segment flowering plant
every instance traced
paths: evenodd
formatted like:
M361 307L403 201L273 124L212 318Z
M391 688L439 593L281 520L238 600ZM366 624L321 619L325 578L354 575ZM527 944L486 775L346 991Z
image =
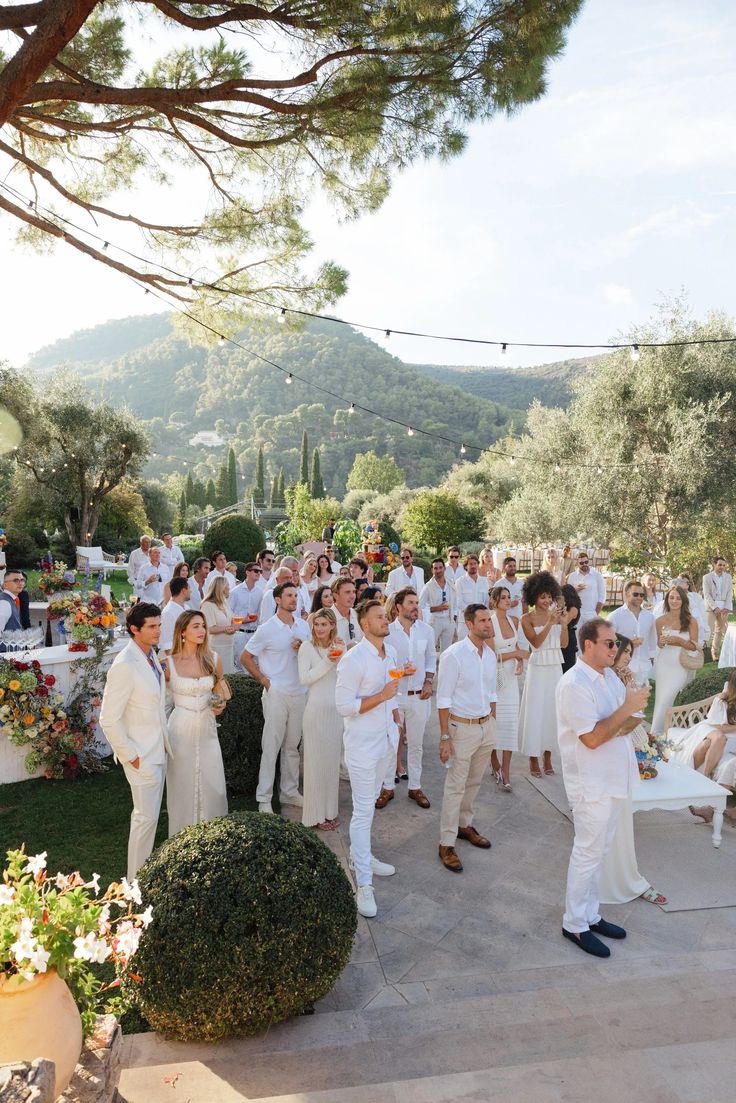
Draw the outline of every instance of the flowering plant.
M74 600L71 604L65 620L66 631L74 638L90 640L95 634L94 629L101 629L105 631L117 623L112 604L99 593L94 592L83 598L80 594L73 595ZM82 632L77 635L78 628L88 628L92 630L89 634Z
M103 994L120 985L122 975L126 973L136 979L129 967L138 945L142 931L151 922L152 910L150 906L140 913L135 910L142 901L137 882L128 883L126 879L110 885L104 894L99 895L99 874L86 881L79 872L49 876L46 870L46 852L30 857L21 849L8 851L0 885L0 991L17 986L53 968L68 983L79 1007L85 1034L92 1031ZM91 965L112 961L117 978L105 986L93 970Z
M61 707L63 698L51 695L56 679L52 674L44 675L39 662L26 663L6 658L0 665L0 731L16 746L31 745L24 764L29 773L34 773L42 765L47 778L62 778L66 770L88 768L94 736L94 729L71 722L68 713Z
M635 752L640 773L643 778L657 777L657 772L655 766L657 762L667 762L670 756L675 750L677 745L672 741L664 737L655 736L650 733L647 745L641 748L637 748Z
M74 571L69 570L66 563L58 561L49 565L48 561L43 567L37 584L39 589L45 594L63 590L72 590L77 581Z

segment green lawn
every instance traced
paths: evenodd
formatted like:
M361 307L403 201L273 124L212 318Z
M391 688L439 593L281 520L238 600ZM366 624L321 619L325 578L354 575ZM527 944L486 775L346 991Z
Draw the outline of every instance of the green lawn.
M108 575L106 584L110 585L114 596L119 600L129 598L131 594L132 590L127 578L127 574L122 571L117 571ZM36 590L41 572L38 570L29 570L26 572L28 579L27 584L27 588L29 592ZM94 587L97 579L97 575L91 575L91 586ZM81 574L77 573L78 588L81 588L82 578Z

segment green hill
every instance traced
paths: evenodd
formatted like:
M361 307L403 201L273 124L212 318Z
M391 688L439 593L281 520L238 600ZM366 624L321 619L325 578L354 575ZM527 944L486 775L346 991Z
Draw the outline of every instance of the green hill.
M272 323L244 330L239 339L252 353L230 345L210 347L193 346L173 328L167 315L125 319L81 332L35 354L29 366L47 372L61 363L81 373L89 387L112 404L126 404L149 424L157 455L145 474L156 478L192 467L199 478L215 472L223 458L224 447L208 448L188 443L198 432L214 430L234 447L246 484L252 479L258 446L263 445L270 474L283 466L287 482L297 476L302 431L308 430L310 447L321 447L322 471L328 491L341 495L356 452L372 449L393 455L411 485L435 485L459 458L458 448L405 429L360 411L348 413L350 401L434 434L484 448L523 424L524 414L492 400L479 399L460 386L438 382L416 368L404 364L369 339L346 326L315 320L300 332ZM284 374L258 358L256 352L305 380L286 384ZM315 390L314 384L327 389L332 395Z
M517 409L526 410L535 398L540 400L543 405L566 407L572 398L571 382L591 365L598 357L576 358L529 368L450 366L430 364L416 364L411 366L429 377L443 384L461 387L467 393Z

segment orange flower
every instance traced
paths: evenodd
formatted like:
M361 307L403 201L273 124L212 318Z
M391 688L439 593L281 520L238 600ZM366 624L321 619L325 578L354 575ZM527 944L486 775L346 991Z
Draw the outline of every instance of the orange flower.
M20 681L16 679L12 679L8 684L8 688L15 692L21 689L21 685Z
M23 718L23 723L28 726L34 723L35 717L30 713L26 713Z

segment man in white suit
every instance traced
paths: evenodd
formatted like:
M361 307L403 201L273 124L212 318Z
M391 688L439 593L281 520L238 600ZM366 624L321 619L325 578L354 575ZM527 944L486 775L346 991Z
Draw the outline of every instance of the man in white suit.
M714 660L718 661L729 617L733 607L733 595L732 576L726 570L727 563L723 557L718 556L714 559L713 570L703 576L703 596L707 613L711 639L711 649Z
M166 755L170 752L165 711L165 681L163 671L153 648L159 643L161 631L160 609L153 604L138 602L128 614L126 624L132 640L116 657L107 675L100 715L100 725L117 759L121 762L132 793L133 807L129 840L127 876L131 881L153 850L166 772Z

